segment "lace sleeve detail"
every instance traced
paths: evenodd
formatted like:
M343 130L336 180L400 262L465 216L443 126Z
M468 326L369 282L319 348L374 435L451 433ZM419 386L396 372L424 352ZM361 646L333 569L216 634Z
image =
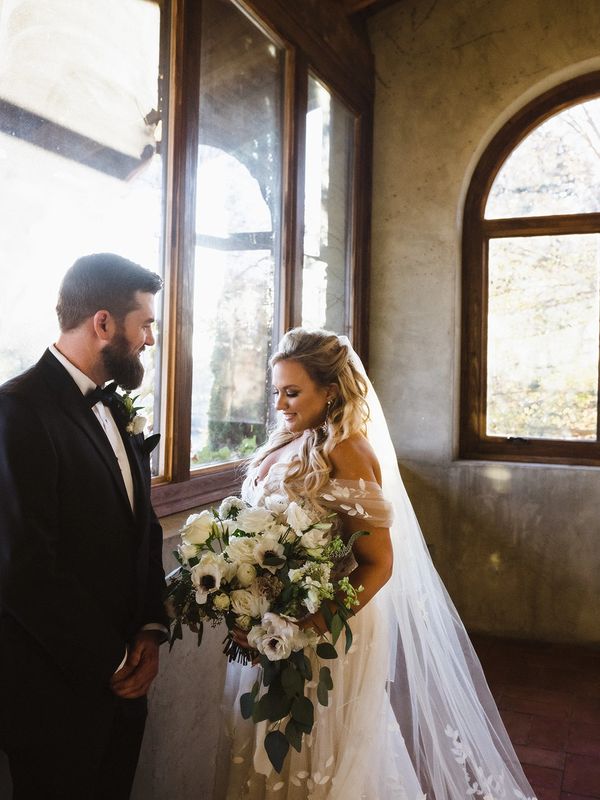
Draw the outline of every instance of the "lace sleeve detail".
M384 498L381 488L377 483L363 480L358 481L338 479L332 479L319 499L320 504L337 512L368 521L369 525L375 527L389 527L393 518L392 505Z

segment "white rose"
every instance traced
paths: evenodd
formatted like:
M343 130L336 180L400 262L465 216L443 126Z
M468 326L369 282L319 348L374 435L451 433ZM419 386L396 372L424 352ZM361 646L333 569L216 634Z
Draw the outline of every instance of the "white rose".
M230 537L229 543L225 551L232 562L251 564L255 562L254 552L255 548L255 542L254 538L237 536Z
M283 514L287 509L289 502L287 498L283 495L278 494L274 494L266 497L264 501L266 509L275 514Z
M284 547L274 538L268 535L264 535L256 538L254 556L256 562L273 574L282 566L268 565L264 563L265 558L274 557L283 558L284 551Z
M231 513L233 509L238 511L246 507L246 502L235 496L229 496L222 501L218 511L218 516L222 519L226 519Z
M256 576L256 571L255 567L251 564L247 563L240 563L237 569L237 578L242 587L247 587L255 580Z
M266 508L260 507L254 508L244 508L239 513L236 522L238 528L248 533L257 533L263 531L267 526L273 522L273 516Z
M217 610L222 611L226 611L230 606L230 599L228 595L224 593L219 593L214 597L213 601L213 605Z
M181 538L187 544L193 544L200 545L205 543L208 539L213 531L214 518L211 512L205 510L200 513L189 516L181 531Z
M330 542L331 536L329 530L320 530L317 528L313 528L305 533L300 537L301 543L304 548L308 550L315 550L319 548L322 548Z
M231 592L231 606L234 612L239 615L245 615L255 618L259 618L268 610L269 604L268 600L253 589L239 589Z
M313 521L305 511L295 502L291 502L285 513L286 521L295 532L299 535L311 525Z
M177 547L180 556L185 563L188 563L190 559L196 557L199 551L199 546L192 544L188 544L184 542Z

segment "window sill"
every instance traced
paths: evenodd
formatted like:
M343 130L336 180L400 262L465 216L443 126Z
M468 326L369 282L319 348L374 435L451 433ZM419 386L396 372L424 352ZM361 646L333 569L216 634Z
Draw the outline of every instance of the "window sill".
M152 503L156 514L159 518L196 507L213 503L233 494L239 494L243 478L243 470L244 462L235 462L198 470L198 474L192 474L189 480L177 483L158 483L152 486Z

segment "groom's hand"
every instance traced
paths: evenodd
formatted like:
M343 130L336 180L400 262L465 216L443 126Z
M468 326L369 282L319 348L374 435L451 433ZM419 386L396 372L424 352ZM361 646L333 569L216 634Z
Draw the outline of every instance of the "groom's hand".
M141 631L135 638L133 647L129 653L125 664L112 678L110 684L114 694L125 699L135 699L146 695L152 682L158 673L160 635L155 631Z

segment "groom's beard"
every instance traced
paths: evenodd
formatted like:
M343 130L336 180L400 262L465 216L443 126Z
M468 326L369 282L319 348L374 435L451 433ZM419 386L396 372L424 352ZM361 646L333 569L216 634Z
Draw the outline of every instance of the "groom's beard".
M131 346L123 333L117 333L112 342L105 346L101 353L107 373L123 389L129 390L138 388L143 380L144 369L139 356L139 352L132 352Z

